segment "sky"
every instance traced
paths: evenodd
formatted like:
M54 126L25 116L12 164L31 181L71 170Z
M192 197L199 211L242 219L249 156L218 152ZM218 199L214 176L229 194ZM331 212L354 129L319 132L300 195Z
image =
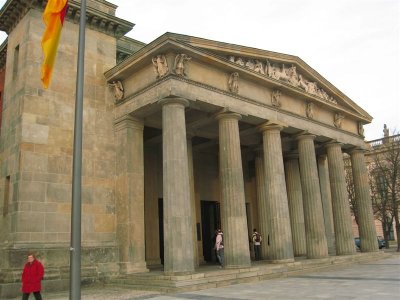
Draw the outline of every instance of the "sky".
M372 123L364 127L367 141L383 137L383 125L387 124L391 134L400 130L400 0L247 0L116 0L108 0L118 6L116 16L134 23L134 28L126 36L146 43L150 42L166 32L178 33L298 56L331 83L370 114L373 118ZM4 39L5 34L0 32L0 39ZM1 7L6 1L0 0Z

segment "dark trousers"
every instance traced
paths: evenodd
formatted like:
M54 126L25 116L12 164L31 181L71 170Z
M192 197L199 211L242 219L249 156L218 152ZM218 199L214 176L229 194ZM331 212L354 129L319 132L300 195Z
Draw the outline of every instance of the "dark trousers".
M261 245L254 245L254 248L255 260L260 260L261 258Z
M36 300L42 300L41 294L39 290L38 292L33 292L34 296ZM28 300L30 295L30 293L23 293L22 300Z
M217 256L217 258L219 262L222 267L224 266L224 248L222 248L218 250L216 254Z

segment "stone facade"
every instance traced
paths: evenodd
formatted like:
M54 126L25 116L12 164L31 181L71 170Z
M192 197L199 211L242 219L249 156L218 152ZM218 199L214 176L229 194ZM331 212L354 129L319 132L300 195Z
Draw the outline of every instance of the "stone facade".
M163 263L165 274L191 274L199 264L213 259L211 239L215 229L221 226L224 231L226 268L236 268L250 266L249 236L253 228L258 228L264 238L262 253L264 260L276 263L293 261L295 256L324 257L335 252L339 255L353 255L350 218L340 179L342 151L353 151L359 180L357 188L360 204L365 206L364 237L376 236L369 226L367 188L363 181L363 161L358 150L366 147L359 128L373 119L367 113L297 57L181 35L166 33L148 45L123 37L134 25L115 17L116 6L105 1L93 0L88 2L88 25L86 33L83 143L82 224L82 263L84 281L94 281L106 277L147 271ZM42 56L39 45L44 26L41 21L42 1L9 0L2 11L0 29L8 32L3 100L3 117L1 130L0 237L1 274L0 297L9 295L18 283L26 251L35 251L46 267L45 287L62 288L68 280L70 226L72 150L78 27L76 17L80 4L72 0L63 30L53 77L49 90L42 89L39 76ZM321 167L316 158L326 154L330 163ZM341 185L332 191L334 181ZM326 142L336 142L334 149ZM376 251L373 247L363 251Z

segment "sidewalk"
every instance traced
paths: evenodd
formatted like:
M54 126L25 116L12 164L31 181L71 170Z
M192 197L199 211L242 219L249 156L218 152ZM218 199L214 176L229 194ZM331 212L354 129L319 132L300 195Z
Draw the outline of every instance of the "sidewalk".
M400 292L400 253L395 252L396 248L392 247L384 252L393 254L388 258L373 262L350 265L332 270L326 269L318 272L302 274L287 278L282 278L245 284L240 284L224 287L170 295L161 295L156 292L130 290L122 287L98 286L82 289L82 300L98 300L113 299L117 300L144 299L160 300L189 299L219 300L236 299L240 300L249 299L253 300L258 299L348 299L398 299ZM69 299L68 291L58 293L43 293L43 300L65 300ZM34 299L33 295L29 299Z

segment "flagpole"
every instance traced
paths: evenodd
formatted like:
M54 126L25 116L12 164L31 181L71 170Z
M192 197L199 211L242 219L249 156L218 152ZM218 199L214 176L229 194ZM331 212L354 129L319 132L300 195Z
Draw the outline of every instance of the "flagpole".
M78 51L77 71L76 92L75 112L74 135L73 160L72 194L71 221L71 235L70 258L70 300L81 300L81 195L82 146L83 109L84 70L84 60L85 38L86 16L86 0L81 0L80 13L79 38Z

